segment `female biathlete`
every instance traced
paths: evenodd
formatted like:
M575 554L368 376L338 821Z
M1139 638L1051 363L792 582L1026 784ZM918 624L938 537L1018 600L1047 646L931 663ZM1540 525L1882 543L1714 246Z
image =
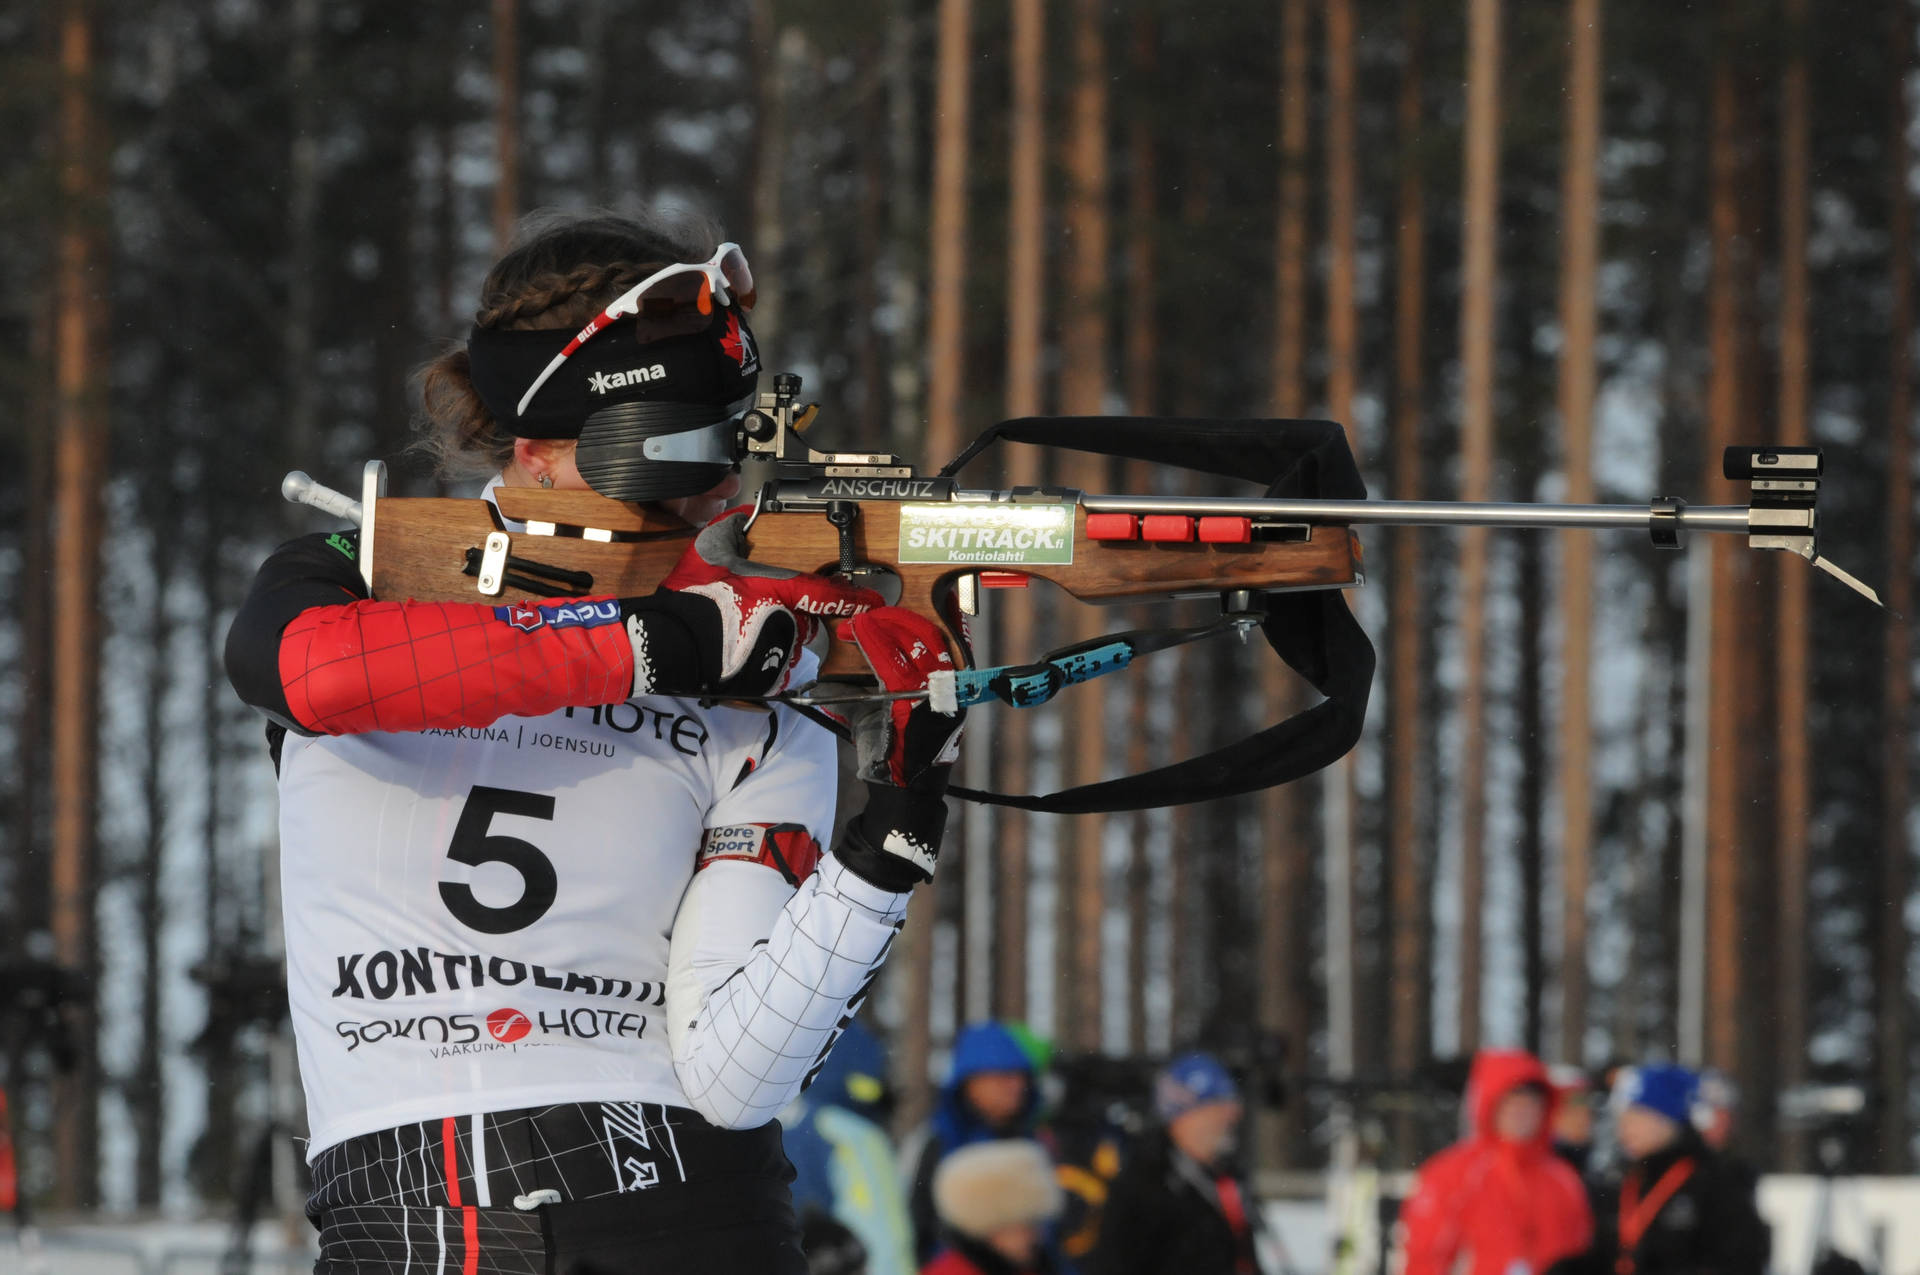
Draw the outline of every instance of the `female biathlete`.
M727 441L752 399L760 358L744 319L754 286L740 250L642 219L600 216L534 221L488 276L467 342L422 370L424 429L445 462L486 465L497 484L582 489L658 503L705 530L654 595L504 606L369 599L356 570L354 533L309 536L280 547L262 566L227 640L228 675L244 700L266 712L279 776L281 861L290 998L309 1116L318 1272L803 1272L776 1115L800 1090L857 1006L903 920L911 887L932 875L961 722L914 701L875 702L851 726L869 802L828 853L837 792L834 736L790 709L729 705L811 676L807 640L823 622L859 647L887 689L916 689L949 660L936 628L861 588L746 563Z

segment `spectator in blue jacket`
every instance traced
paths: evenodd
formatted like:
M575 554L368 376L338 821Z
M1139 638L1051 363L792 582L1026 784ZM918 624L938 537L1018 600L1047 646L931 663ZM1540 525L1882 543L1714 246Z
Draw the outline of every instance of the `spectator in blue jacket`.
M797 1215L822 1214L843 1224L865 1246L867 1275L912 1275L915 1270L912 1233L893 1148L884 1126L890 1101L885 1050L878 1038L856 1020L845 1029L808 1089L783 1118L785 1150L797 1174L791 1188Z
M924 1265L939 1247L940 1226L933 1195L933 1176L941 1160L956 1149L989 1140L1033 1137L1039 1097L1032 1057L1015 1033L1004 1024L990 1020L967 1026L954 1041L950 1072L930 1119L903 1150L903 1163L912 1166L909 1210L914 1230L916 1259Z

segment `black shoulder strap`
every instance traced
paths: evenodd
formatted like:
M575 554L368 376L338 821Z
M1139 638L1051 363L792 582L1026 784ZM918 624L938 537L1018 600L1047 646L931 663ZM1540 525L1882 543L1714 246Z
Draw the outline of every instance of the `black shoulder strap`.
M1018 795L952 787L951 794L970 801L1041 812L1069 814L1128 811L1232 797L1285 783L1319 770L1350 751L1361 733L1375 666L1375 651L1338 590L1270 594L1263 631L1274 652L1320 692L1324 700L1277 724L1212 752L1141 773L1043 795ZM1231 477L1268 474L1267 496L1363 500L1367 494L1341 426L1331 421L1113 417L1028 417L992 426L940 472L950 477L994 443L1012 442L1119 457Z

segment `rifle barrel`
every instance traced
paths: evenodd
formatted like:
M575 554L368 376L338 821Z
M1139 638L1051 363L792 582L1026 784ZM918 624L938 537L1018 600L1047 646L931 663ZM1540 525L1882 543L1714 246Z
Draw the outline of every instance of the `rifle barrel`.
M1479 526L1509 528L1570 528L1648 530L1656 520L1672 521L1685 531L1750 533L1748 506L1682 506L1670 515L1650 507L1626 505L1367 500L1325 500L1084 494L1080 501L1088 511L1139 514L1213 514L1267 517L1317 523L1419 526Z

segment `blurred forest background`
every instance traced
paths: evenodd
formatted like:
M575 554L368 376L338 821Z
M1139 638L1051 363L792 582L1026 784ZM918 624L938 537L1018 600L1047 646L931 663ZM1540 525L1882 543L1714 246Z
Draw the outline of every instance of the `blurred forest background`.
M745 244L763 284L755 322L772 367L802 371L829 439L940 463L992 420L1039 411L1338 418L1379 496L1731 503L1717 457L1726 442L1818 442L1829 449L1824 550L1913 612L1913 0L1220 0L1201 7L1156 0L412 0L0 0L0 871L0 1065L33 1198L55 1207L213 1206L230 1195L277 1079L273 787L259 722L228 691L217 658L227 619L263 553L314 520L276 495L290 467L348 487L365 457L388 459L404 492L436 489L408 445L408 370L467 328L479 278L520 212L540 206L668 204L712 214ZM1367 532L1370 586L1352 599L1382 655L1369 731L1347 764L1262 798L1103 820L967 813L879 1005L910 1118L956 1024L988 1013L1027 1019L1069 1053L1145 1057L1199 1043L1290 1080L1293 1102L1261 1117L1264 1166L1324 1165L1336 1097L1381 1113L1387 1161L1404 1165L1451 1131L1417 1099L1440 1061L1484 1043L1524 1043L1562 1061L1669 1056L1725 1068L1745 1091L1744 1149L1766 1167L1805 1167L1808 1139L1775 1120L1773 1094L1815 1078L1862 1083L1875 1097L1849 1153L1859 1170L1909 1171L1915 1150L1912 658L1907 622L1731 537L1664 554L1633 534ZM1025 717L981 712L969 756L999 786L1040 791L1193 753L1272 719L1302 694L1253 650L1189 649ZM999 598L992 648L1013 657L1124 617ZM1165 475L1026 469L998 476L1112 489Z

